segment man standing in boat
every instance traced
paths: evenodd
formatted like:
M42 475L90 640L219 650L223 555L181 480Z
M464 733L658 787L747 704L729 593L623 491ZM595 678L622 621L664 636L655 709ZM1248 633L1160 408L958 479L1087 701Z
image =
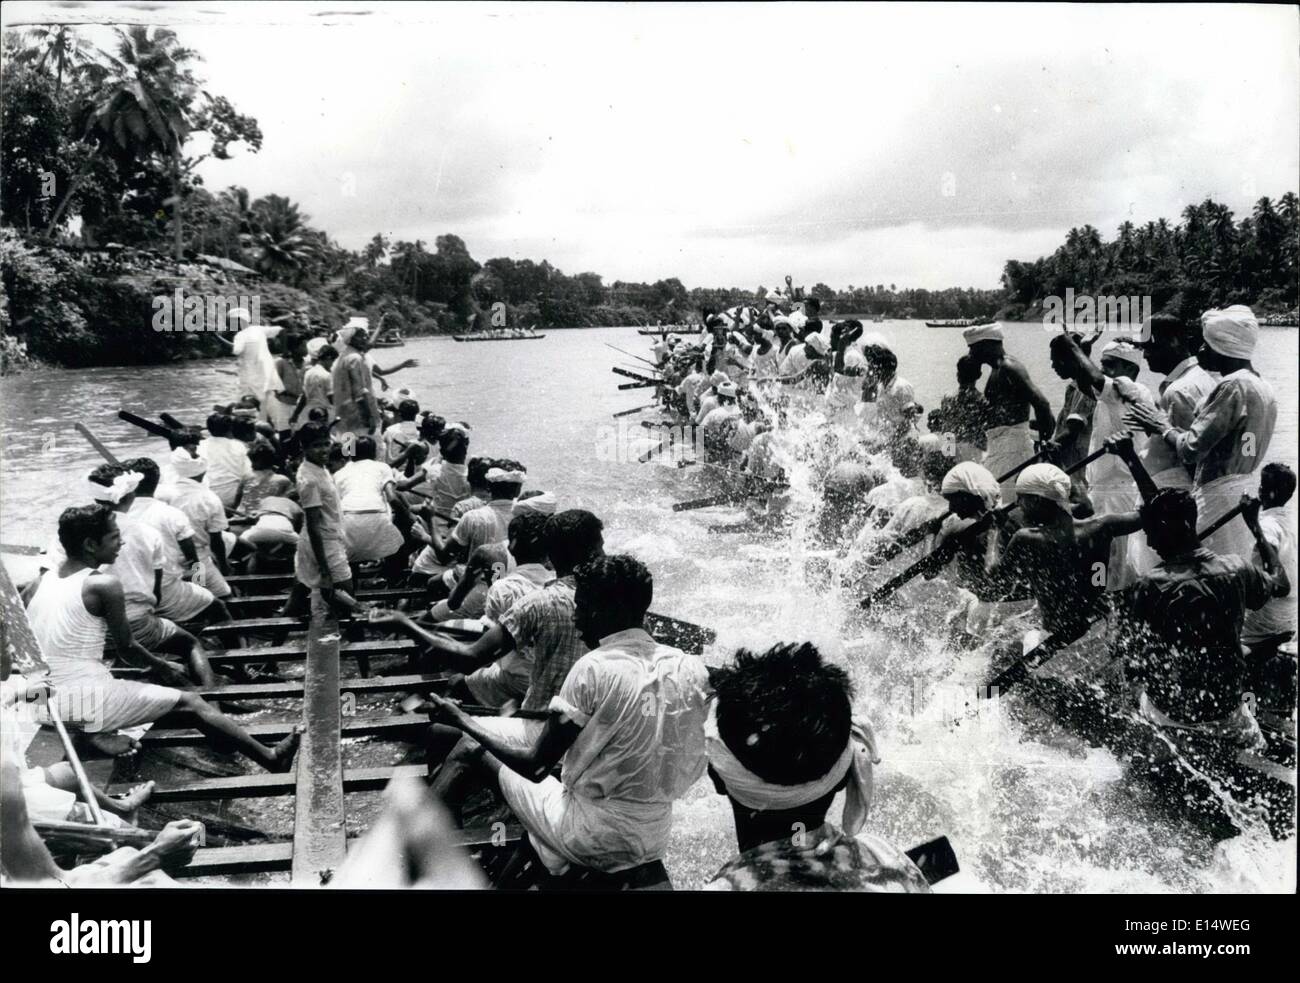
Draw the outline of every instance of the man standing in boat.
M1034 455L1034 439L1030 432L1029 420L1032 409L1040 441L1048 442L1055 426L1049 402L1030 377L1027 369L1021 362L1006 353L1003 346L1003 333L1000 324L993 323L964 329L963 336L969 348L969 355L980 365L987 365L992 370L983 392L988 404L987 451L984 465L995 475L1006 473ZM1009 478L1001 487L1003 502L1010 503L1016 499L1016 481Z
M369 338L364 319L354 318L339 332L339 340L343 347L332 371L332 384L335 414L339 433L351 433L358 436L372 434L380 419L379 407L375 396L372 372L365 355L369 347Z

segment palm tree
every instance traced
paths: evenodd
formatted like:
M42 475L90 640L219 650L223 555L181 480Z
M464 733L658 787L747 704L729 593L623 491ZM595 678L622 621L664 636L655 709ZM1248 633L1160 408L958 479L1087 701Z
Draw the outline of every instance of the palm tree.
M117 56L111 61L108 78L84 110L83 138L97 150L106 150L132 161L158 155L167 162L172 186L172 196L175 258L183 256L183 237L181 149L192 128L188 108L200 89L185 64L198 58L197 53L180 45L174 32L164 28L133 25L126 30L115 29L118 36ZM54 230L70 200L87 173L84 165L70 184L46 231Z
M387 237L377 233L365 246L362 254L367 266L373 269L389 252L390 242Z
M297 205L284 196L271 194L253 202L250 210L252 231L243 237L254 258L253 265L261 272L275 279L300 278L306 269L320 254L322 247L318 233L307 226L308 216L302 215Z
M27 33L27 47L16 57L17 61L33 64L39 70L53 65L56 81L55 92L60 92L64 74L72 75L80 72L95 64L95 58L101 54L96 48L77 36L69 25L39 25Z

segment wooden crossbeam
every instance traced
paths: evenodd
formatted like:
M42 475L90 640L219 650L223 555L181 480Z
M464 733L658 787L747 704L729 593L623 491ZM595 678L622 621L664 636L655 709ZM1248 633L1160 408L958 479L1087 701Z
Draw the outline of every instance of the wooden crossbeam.
M325 604L319 603L309 633L303 704L304 732L296 760L295 819L291 871L292 883L302 886L317 886L325 882L345 859L346 843L341 735L339 635L337 624L327 615Z
M427 598L428 592L423 588L400 588L396 589L361 591L357 592L355 596L358 601L377 602L408 600L421 600ZM275 604L284 604L287 594L262 594L260 595L232 596L225 599L225 605L233 611L239 611L247 607L264 606Z
M397 714L384 716L362 716L346 718L341 725L341 737L380 736L390 739L401 739L402 735L429 726L428 717L420 714ZM162 729L155 727L140 739L145 746L199 746L207 743L207 739L197 729L177 728ZM252 736L260 740L278 740L288 735L298 720L249 723L243 727Z
M307 648L305 643L273 646L259 648L242 648L208 653L209 661L215 664L278 662L293 662L306 660ZM403 654L412 654L418 650L417 643L408 639L394 640L383 639L341 643L340 658L358 658L364 656Z
M396 692L425 692L446 687L450 680L450 674L412 674L381 677L341 680L340 691L361 694L378 694ZM207 700L226 700L289 699L303 697L305 684L301 681L289 681L280 683L264 683L238 684L197 690L199 695Z
M259 773L195 781L162 789L156 789L149 800L156 803L285 796L295 793L297 779L289 774ZM428 769L425 765L398 765L400 766L348 769L343 773L343 791L348 792L374 791L383 789L393 777L407 777L426 778Z

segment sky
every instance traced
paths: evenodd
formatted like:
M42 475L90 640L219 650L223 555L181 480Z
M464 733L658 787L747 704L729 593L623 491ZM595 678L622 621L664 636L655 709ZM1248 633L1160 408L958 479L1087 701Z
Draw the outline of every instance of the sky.
M1300 13L1287 6L943 4L326 4L208 3L180 7L154 3L5 3L3 23L103 20L167 23L204 58L198 69L208 88L260 122L264 149L200 165L206 185L286 195L345 247L359 248L375 234L429 243L446 231L462 236L474 257L544 258L570 274L592 269L610 282L678 277L689 287L772 285L789 273L801 284L997 287L1004 262L1051 253L1071 226L1091 223L1109 239L1121 221L1175 220L1185 205L1210 195L1243 216L1259 196L1277 197L1300 184Z

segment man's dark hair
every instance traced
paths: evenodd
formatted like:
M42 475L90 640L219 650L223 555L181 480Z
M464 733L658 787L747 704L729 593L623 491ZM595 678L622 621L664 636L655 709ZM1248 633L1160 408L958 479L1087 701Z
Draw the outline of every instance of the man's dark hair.
M613 621L631 626L640 624L653 599L653 579L648 569L637 559L628 555L608 555L594 558L578 566L574 572L576 590L581 593L584 603L593 609L611 613Z
M845 669L826 663L815 645L782 643L759 653L744 649L737 652L732 665L711 671L719 736L745 768L768 783L783 785L803 784L823 777L843 755L851 732L851 685Z
M327 343L318 349L315 357L318 362L328 358L338 358L338 350L332 345Z
M1141 506L1140 513L1144 530L1148 531L1158 525L1185 527L1195 534L1198 518L1198 509L1194 498L1188 490L1175 488L1165 488L1159 490L1150 501Z
M864 354L869 364L873 366L878 374L887 377L895 374L898 364L897 356L889 349L879 346L868 345L864 347Z
M241 441L252 441L256 439L258 432L256 422L246 417L233 417L230 424L230 436Z
M485 485L487 472L495 465L494 459L487 457L473 457L467 461L467 480L471 486L476 487Z
M270 444L260 440L249 449L249 458L251 466L257 470L265 470L273 468L277 462L278 458L274 449Z
M423 439L436 441L446 428L446 419L439 415L427 411L421 418L418 425L418 432Z
M397 405L397 413L401 420L406 421L414 421L419 413L420 409L417 401L408 397L400 400Z
M1194 352L1200 347L1201 333L1199 320L1192 322L1170 312L1162 312L1152 316L1150 320L1152 339L1173 337L1182 341L1190 351Z
M1269 498L1275 500L1276 505L1282 505L1289 501L1294 494L1297 486L1297 477L1295 472L1286 464L1279 462L1270 462L1261 468L1261 487L1268 486Z
M598 555L602 545L603 522L590 511L579 509L569 509L548 518L545 533L546 552L556 570L563 568L570 569Z
M469 438L468 434L457 428L442 431L437 438L441 454L444 459L455 464L464 463L469 445Z
M106 487L111 487L116 478L127 472L127 468L119 464L104 463L95 468L89 475L89 480Z
M233 420L231 416L220 413L213 413L208 416L206 423L206 427L210 435L214 437L230 437Z
M977 383L981 376L982 365L967 355L962 355L957 361L956 365L958 382L963 385Z
M546 558L546 528L549 517L532 511L513 516L508 527L508 539L514 541L515 547L513 554L517 562L543 562Z
M815 315L820 312L821 302L819 298L815 297L809 297L805 299L805 310L811 314Z
M353 447L353 458L357 460L375 460L376 456L376 441L372 436L366 435L360 435L355 441Z
M142 480L137 489L137 495L150 496L155 491L160 480L161 471L156 462L146 457L142 457L123 462L123 466L128 470L136 472L142 475Z
M331 437L329 427L323 424L315 423L306 423L300 429L297 436L300 448L305 449L315 443L322 441L330 441Z
M79 556L84 542L89 539L99 540L108 534L112 524L113 509L101 503L92 505L66 508L61 514L58 521L58 539L68 557Z

